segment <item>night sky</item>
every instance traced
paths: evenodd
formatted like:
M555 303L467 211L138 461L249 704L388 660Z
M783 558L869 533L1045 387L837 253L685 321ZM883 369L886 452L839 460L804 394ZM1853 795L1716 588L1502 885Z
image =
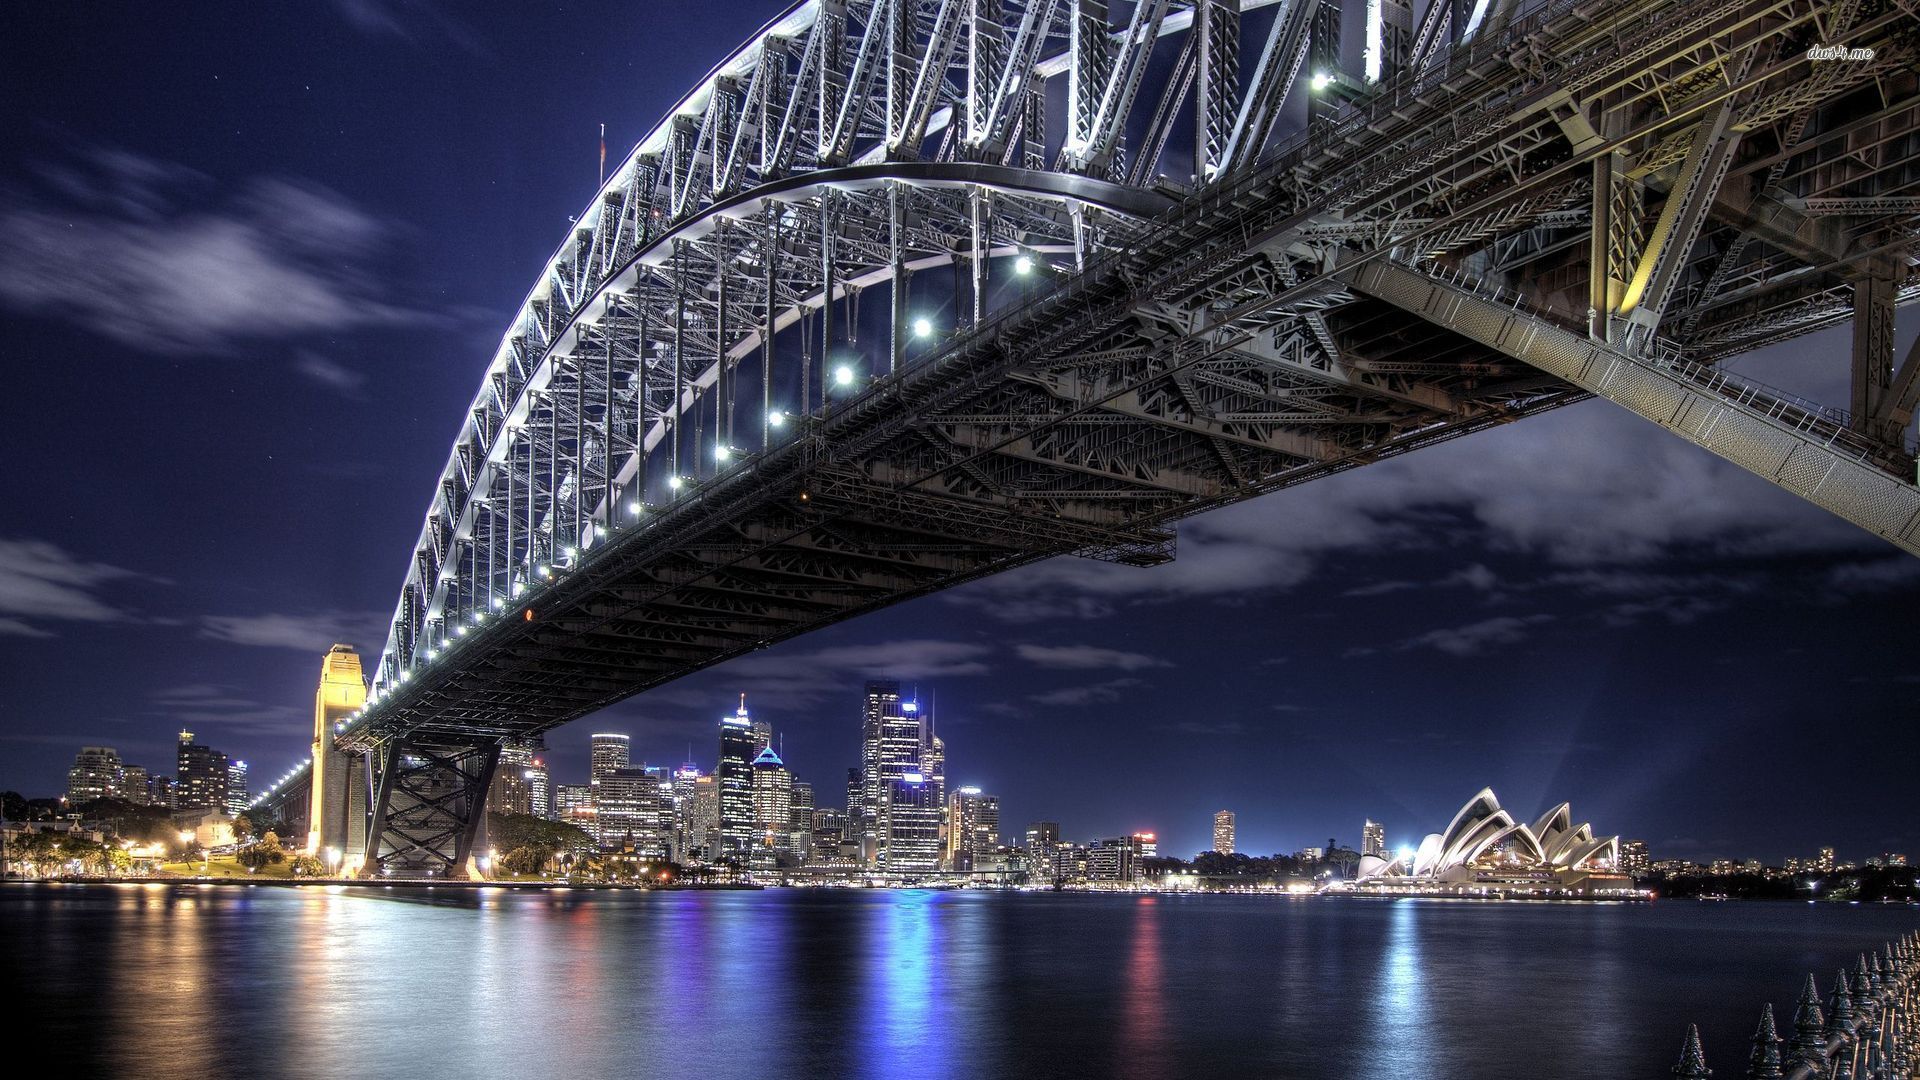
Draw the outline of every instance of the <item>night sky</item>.
M130 762L170 773L174 732L185 725L271 779L304 753L321 652L340 640L375 658L435 478L503 327L596 184L599 123L616 161L723 55L784 7L776 1L457 5L375 0L266 4L40 4L11 11L0 44L0 355L10 380L0 410L9 480L0 550L0 787L54 795L80 743L115 745ZM1437 829L1482 785L1525 818L1564 798L1600 831L1647 839L1656 858L1807 854L1823 843L1852 858L1920 848L1913 806L1920 562L1604 402L1591 402L1186 522L1176 563L1150 571L1064 559L834 627L660 689L550 735L556 782L584 782L590 732L630 731L637 759L712 764L714 723L741 690L783 737L787 762L833 806L856 759L860 681L892 675L936 701L951 783L1000 794L1006 836L1043 817L1079 840L1148 828L1182 856L1208 846L1212 810L1238 811L1242 850L1264 853L1358 837L1364 815L1383 821L1395 846ZM1752 377L1845 405L1845 330L1793 342L1735 364Z

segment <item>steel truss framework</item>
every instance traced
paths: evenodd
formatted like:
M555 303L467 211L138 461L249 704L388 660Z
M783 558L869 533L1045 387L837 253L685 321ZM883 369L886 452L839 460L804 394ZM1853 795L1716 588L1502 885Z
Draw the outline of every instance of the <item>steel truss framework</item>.
M1599 394L1647 414L1660 394L1626 392L1476 323L1490 294L1503 297L1509 322L1579 340L1735 425L1792 427L1794 466L1752 465L1820 503L1917 552L1919 526L1836 486L1863 468L1910 494L1917 359L1892 355L1891 310L1920 295L1920 118L1915 17L1890 0L1447 0L1368 3L1365 42L1341 42L1334 0L807 0L719 65L616 170L548 265L493 359L433 497L365 710L340 735L346 749L376 754L378 863L457 868L474 825L393 762L428 761L443 795L478 775L464 754L557 725L662 682L834 621L1038 559L1069 553L1147 566L1171 558L1177 519ZM1856 325L1852 410L1802 405L1718 373L1719 360L1845 320ZM1872 60L1813 61L1808 48L1842 41ZM426 805L460 827L399 823Z

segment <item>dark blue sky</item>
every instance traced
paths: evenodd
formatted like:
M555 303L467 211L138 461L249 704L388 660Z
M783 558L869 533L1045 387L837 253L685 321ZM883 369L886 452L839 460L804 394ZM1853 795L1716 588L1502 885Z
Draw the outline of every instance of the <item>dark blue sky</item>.
M431 486L501 330L595 184L598 124L616 159L722 56L783 6L777 3L442 4L340 0L313 4L43 5L13 13L0 45L0 343L10 511L0 533L0 787L53 794L79 743L106 743L159 772L183 723L269 777L292 763L307 736L320 651L337 639L376 653ZM1155 828L1178 854L1205 847L1213 809L1238 810L1243 848L1262 853L1357 836L1363 815L1384 821L1395 844L1437 828L1483 784L1527 816L1563 798L1600 830L1647 838L1658 856L1785 855L1833 842L1849 857L1920 848L1910 800L1920 669L1912 648L1920 562L1604 403L1589 403L1187 522L1177 563L1153 570L1057 561L899 607L686 679L551 736L559 781L583 780L588 733L624 729L650 761L711 760L713 723L741 689L784 736L788 762L835 805L856 750L859 681L892 674L937 697L953 781L1000 793L1006 833L1046 817L1077 839ZM1844 404L1846 338L1830 332L1737 363L1754 377Z

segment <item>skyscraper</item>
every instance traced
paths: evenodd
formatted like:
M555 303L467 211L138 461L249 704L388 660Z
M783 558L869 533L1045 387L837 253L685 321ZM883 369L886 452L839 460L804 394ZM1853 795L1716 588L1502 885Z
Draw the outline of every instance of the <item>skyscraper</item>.
M147 769L141 766L123 765L121 771L121 789L119 797L136 804L148 805L152 801L150 776Z
M1363 823L1362 847L1361 856L1373 856L1385 858L1387 849L1385 841L1384 826L1369 819Z
M533 764L535 751L538 747L538 740L507 739L503 742L497 767L488 792L486 807L489 813L526 815L533 813L531 791L528 781L528 773Z
M591 737L590 786L597 789L604 776L617 769L624 769L630 767L630 740L628 735L616 733L596 733Z
M1236 815L1231 810L1220 810L1213 815L1213 851L1225 855L1232 855L1236 849Z
M663 773L659 768L631 767L612 770L601 777L600 785L594 795L596 841L602 850L617 850L630 846L641 858L666 858L666 847L663 814Z
M549 771L542 757L535 756L525 768L523 774L527 789L528 812L534 816L546 820L554 820L554 810Z
M717 769L719 842L710 858L738 857L753 847L754 820L752 763L757 756L751 719L742 693L737 713L721 719L719 727L719 749Z
M815 808L815 799L812 784L795 780L792 784L790 801L789 838L787 849L803 863L809 861L812 849L813 815Z
M940 833L941 807L936 800L933 786L920 773L909 773L888 782L879 813L878 864L881 869L897 873L917 873L938 871L940 862Z
M699 853L702 858L710 861L714 859L714 848L719 844L719 789L717 776L710 774L696 774L691 782L692 790L686 805L687 823L683 849L689 853Z
M78 807L97 799L120 796L121 791L123 767L117 750L111 747L85 746L76 755L74 764L69 770L67 794L67 802L70 807Z
M882 777L882 762L886 752L883 743L887 724L900 717L899 683L887 681L868 681L865 686L862 714L860 775L861 785L860 803L857 813L869 852L877 851L878 818L884 785ZM900 773L917 769L917 760L913 766L901 768ZM918 737L914 741L914 754L917 759ZM849 805L850 815L856 813L855 807Z
M963 872L975 869L981 856L992 852L998 845L999 806L997 797L983 794L978 787L966 786L956 790L948 799L946 819L946 862L948 869Z
M792 804L792 775L770 745L759 751L752 764L752 780L753 846L757 852L788 852L791 845Z
M225 790L225 808L228 814L239 815L244 811L250 799L247 777L248 767L244 760L229 760L226 767Z
M882 818L889 801L889 785L912 775L925 790L913 797L933 800L935 824L934 858L938 861L939 822L944 810L940 800L944 793L944 747L936 749L924 736L917 702L901 700L898 682L872 681L867 683L862 728L862 807L863 849L877 865L885 865L880 856L886 826ZM937 759L941 771L937 781L932 782L924 768Z
M1043 878L1054 878L1054 854L1060 843L1060 828L1058 823L1047 821L1030 822L1025 834L1025 844L1030 863L1036 875Z

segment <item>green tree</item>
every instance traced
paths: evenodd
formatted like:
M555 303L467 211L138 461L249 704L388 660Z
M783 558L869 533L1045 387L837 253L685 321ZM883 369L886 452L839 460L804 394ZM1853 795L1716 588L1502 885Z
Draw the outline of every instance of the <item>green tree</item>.
M528 846L520 846L509 851L501 858L501 868L512 874L532 875L542 873L553 860L553 852Z
M293 858L290 868L291 873L296 876L307 877L318 877L324 875L324 867L316 856L305 854L299 854Z
M231 821L231 826L237 840L244 840L254 835L255 825L246 813L234 815Z

